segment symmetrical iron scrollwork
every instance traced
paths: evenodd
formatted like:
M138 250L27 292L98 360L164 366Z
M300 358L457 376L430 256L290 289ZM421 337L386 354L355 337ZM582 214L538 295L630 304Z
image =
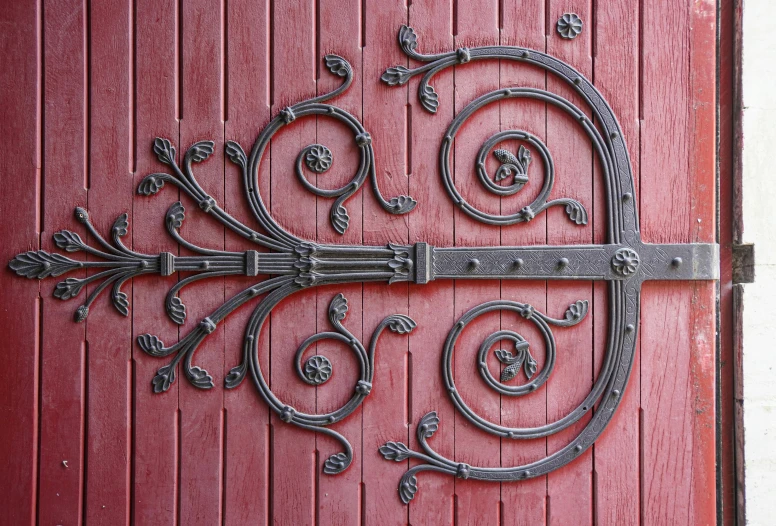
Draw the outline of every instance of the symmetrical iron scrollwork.
M130 302L120 286L129 279L144 274L192 273L171 287L164 303L168 316L178 325L186 324L186 309L179 296L182 288L198 280L229 275L270 276L237 294L204 318L178 342L168 346L152 333L137 336L138 346L151 356L172 358L151 381L154 392L169 390L180 364L187 379L199 389L214 387L212 375L192 363L197 348L235 308L261 297L246 327L241 361L225 376L225 388L236 388L248 374L265 402L285 422L334 437L345 449L325 460L323 472L334 475L349 467L353 457L349 441L328 427L350 415L372 391L376 342L385 329L404 335L417 326L408 316L397 314L386 317L374 330L367 349L343 324L349 307L342 293L332 299L328 312L333 331L310 335L298 348L292 360L300 379L313 386L329 381L334 365L322 354L303 359L311 345L326 338L347 344L359 361L360 373L351 397L340 409L324 414L305 414L279 400L264 379L258 356L258 338L264 322L280 300L311 286L357 282L411 282L422 284L437 279L496 279L605 280L609 285L609 322L607 352L592 390L578 407L555 422L532 428L509 428L483 418L468 407L455 387L451 358L459 335L474 318L491 311L512 311L534 324L542 336L547 357L539 370L528 341L515 331L501 330L484 339L475 361L485 383L505 396L524 396L541 388L550 378L556 359L555 339L549 326L570 327L586 317L589 303L583 298L568 307L562 319L551 318L526 304L504 300L483 303L463 315L450 332L443 348L443 377L455 408L469 421L490 434L513 439L544 437L568 427L590 412L594 413L579 435L559 451L530 464L505 468L487 468L458 463L436 453L426 442L438 429L439 419L433 411L420 420L417 431L422 454L398 442L389 442L379 449L386 459L398 461L414 458L424 462L411 468L400 481L399 495L406 504L417 491L416 473L434 470L463 478L508 481L541 476L573 460L596 440L616 410L632 367L639 316L639 291L644 280L717 279L719 246L712 244L656 245L643 243L639 235L632 174L625 143L612 110L592 84L570 66L546 54L519 47L481 47L431 55L419 54L416 33L404 25L399 32L399 44L410 58L427 63L419 68L392 67L380 78L390 85L404 84L413 76L424 72L418 91L422 106L434 114L440 102L429 81L439 70L483 59L511 60L536 65L568 83L593 111L592 119L567 100L542 90L516 87L496 90L472 101L458 114L442 139L439 158L442 181L454 203L475 220L503 226L528 221L551 205L562 205L574 223L584 226L589 218L583 204L569 198L549 199L555 172L550 152L538 138L523 130L503 131L488 139L478 153L474 170L487 190L506 197L519 191L528 181L532 147L544 165L544 183L534 203L512 214L494 215L479 211L464 200L453 185L449 157L456 132L473 113L496 100L528 98L544 101L571 115L591 141L602 165L608 215L606 245L440 248L421 241L411 245L359 246L314 243L294 236L276 222L263 203L258 184L259 163L270 140L282 128L306 116L331 117L345 124L352 132L362 158L354 178L339 189L323 190L310 183L303 170L324 174L332 164L332 153L326 145L314 144L303 149L296 158L295 173L303 187L318 196L334 198L329 220L340 234L350 223L344 203L370 177L376 198L385 210L396 215L410 212L417 203L408 195L385 199L378 190L371 136L353 115L324 102L344 92L353 80L352 68L342 57L327 55L324 62L331 73L344 79L334 91L285 108L261 131L248 156L240 145L230 140L225 146L227 157L241 169L247 201L263 232L256 231L229 215L197 182L191 165L206 161L214 151L214 142L200 141L189 147L178 165L175 148L167 139L157 138L153 147L158 159L172 171L148 175L140 182L138 193L148 196L159 193L166 182L172 184L195 201L201 210L261 249L238 252L201 248L184 239L180 232L186 214L180 201L168 209L165 222L169 235L195 256L149 255L130 250L122 242L129 225L124 213L113 224L111 244L95 230L85 209L76 208L76 216L100 248L87 245L78 234L65 230L54 234L55 245L66 252L82 251L100 260L79 261L41 250L18 254L8 265L20 276L41 279L80 269L105 269L84 278L68 278L56 286L54 296L66 300L77 296L86 284L100 282L76 310L75 321L83 321L96 297L111 284L113 306L126 317ZM497 148L493 153L502 164L491 179L484 166L487 153L508 138L523 142L516 153ZM488 354L497 341L513 342L514 352L499 348L494 354L506 367L497 380L484 365Z

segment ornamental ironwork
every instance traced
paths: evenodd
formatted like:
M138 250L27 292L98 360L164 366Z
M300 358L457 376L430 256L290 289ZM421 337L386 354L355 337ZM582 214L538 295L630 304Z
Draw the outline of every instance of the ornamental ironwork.
M646 244L640 239L631 167L622 131L611 109L597 89L571 66L543 53L522 47L486 46L431 55L419 53L417 35L406 25L399 30L399 44L408 57L423 64L415 68L392 66L380 78L390 86L405 84L413 76L423 74L417 91L423 108L435 114L440 101L429 80L440 70L480 60L514 61L537 66L567 83L588 106L593 118L566 99L543 90L517 87L501 88L477 98L459 112L441 139L439 155L441 179L453 203L476 221L503 226L526 222L550 206L563 206L572 223L586 225L589 215L581 202L563 197L550 198L555 172L550 151L542 141L524 130L505 130L488 139L479 151L473 170L487 191L506 196L519 192L528 180L532 146L544 168L544 182L535 201L521 209L497 215L480 211L461 197L451 176L450 153L456 132L475 111L502 99L525 98L543 101L570 115L591 141L602 168L607 204L607 243L599 245L495 247L436 247L424 242L370 246L315 243L292 235L276 222L265 206L258 185L259 164L270 140L282 128L310 115L336 119L349 128L361 155L358 171L346 185L334 190L319 189L304 176L303 165L316 174L326 172L333 162L329 147L317 143L304 148L296 158L295 173L302 186L317 196L334 198L329 220L340 235L348 229L349 219L345 203L369 177L376 200L391 214L407 214L417 205L409 195L385 199L378 188L371 136L353 115L325 102L346 91L353 79L352 67L341 56L327 55L324 60L329 72L344 79L341 85L329 93L287 107L270 121L247 154L237 142L225 143L226 156L241 169L246 198L262 232L250 228L227 213L198 183L192 168L211 157L216 144L202 140L189 147L178 164L173 143L157 137L152 148L169 172L146 175L136 190L144 197L159 193L166 184L174 185L217 221L255 245L255 249L238 252L202 248L186 240L179 232L187 214L182 203L174 202L164 220L170 237L196 255L142 254L123 244L129 226L126 213L116 218L108 240L95 229L85 208L76 208L75 215L95 244L86 244L77 232L65 230L53 234L56 246L67 253L82 251L94 258L84 261L41 250L19 253L8 266L22 277L42 279L85 268L96 271L84 278L68 277L54 288L54 296L65 301L79 296L86 284L97 284L75 311L75 321L83 322L98 295L109 288L112 303L120 314L128 316L129 300L121 285L142 274L191 273L171 287L164 302L167 314L175 324L186 324L187 313L179 292L189 284L206 278L242 275L264 277L200 320L180 341L168 345L151 333L137 336L138 346L149 355L168 359L150 382L154 392L168 391L180 369L191 384L204 390L214 387L213 376L193 362L198 345L236 308L261 297L247 324L240 362L225 376L225 388L234 389L249 375L262 398L283 422L334 437L343 447L324 462L323 472L332 476L345 470L354 459L349 441L329 427L350 415L373 390L376 345L383 331L406 334L417 326L411 318L397 313L387 317L376 327L366 347L346 328L347 298L338 293L327 309L333 331L316 333L302 342L292 361L301 380L315 386L330 380L334 365L322 354L303 359L306 350L317 341L331 339L344 343L356 355L360 371L351 397L342 407L324 414L304 414L275 396L265 379L258 355L258 339L263 324L276 304L296 292L313 286L360 282L411 282L421 284L440 279L479 279L602 280L608 282L608 339L605 357L591 391L577 407L558 420L532 428L507 427L480 416L469 407L455 386L451 360L459 336L476 317L494 311L512 312L532 323L542 336L547 356L540 370L525 337L511 330L500 330L485 338L475 357L475 364L486 385L502 395L520 397L540 389L550 379L557 356L552 327L570 327L586 317L589 301L580 297L558 320L518 301L498 300L478 305L462 316L450 330L442 351L442 371L445 387L456 409L469 421L489 434L512 439L545 437L567 428L593 412L581 432L562 449L540 460L521 466L491 468L468 465L440 456L428 442L441 425L435 411L424 416L417 424L418 452L399 442L387 442L379 451L388 461L420 460L400 479L399 496L407 504L417 491L416 473L429 470L479 480L515 481L544 475L574 460L595 441L612 418L628 380L634 357L642 282L649 280L710 280L718 278L718 244ZM502 164L491 178L483 163L491 149L508 138L523 143L516 152L498 149L492 153ZM494 350L496 358L506 366L497 380L485 366L487 356L499 340L515 348Z

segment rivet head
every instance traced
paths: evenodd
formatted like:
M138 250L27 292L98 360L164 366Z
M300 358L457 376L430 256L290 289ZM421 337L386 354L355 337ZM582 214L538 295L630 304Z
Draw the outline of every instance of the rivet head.
M470 271L471 270L474 270L480 266L480 262L477 258L473 258L468 261Z
M632 194L627 192L622 195L622 200L626 202L630 201L632 197Z
M634 331L635 328L633 324L628 324L625 329L626 331L626 332L630 333Z
M619 136L617 132L613 132L610 134L610 138L613 140L617 139Z
M672 259L671 264L674 267L679 267L682 263L682 258L680 257L676 257Z
M558 267L560 268L564 268L568 266L569 264L569 260L565 257L558 260Z
M574 448L576 452L581 452L582 450L582 446L578 444Z
M613 390L612 395L614 396L612 397L618 398L620 395L620 391L618 390Z
M514 260L513 265L515 268L519 268L523 266L524 262L521 258L518 258Z

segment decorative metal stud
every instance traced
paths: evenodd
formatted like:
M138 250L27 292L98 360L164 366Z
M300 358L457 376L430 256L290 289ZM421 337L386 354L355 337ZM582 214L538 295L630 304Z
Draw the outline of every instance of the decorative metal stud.
M567 39L573 39L582 32L583 22L577 14L573 13L566 13L560 17L557 23L557 31L562 38Z
M323 173L331 167L332 161L332 155L330 150L325 146L319 144L315 144L307 148L307 153L305 157L305 164L310 170L316 173Z

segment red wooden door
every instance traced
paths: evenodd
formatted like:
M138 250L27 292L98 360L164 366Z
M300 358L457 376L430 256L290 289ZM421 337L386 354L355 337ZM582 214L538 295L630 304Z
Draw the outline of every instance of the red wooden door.
M100 293L100 254L88 252L66 277L31 283L9 270L0 275L4 292L2 399L7 424L0 434L3 462L2 524L249 524L711 524L717 520L715 456L715 258L692 259L715 242L715 75L716 7L712 2L615 0L606 1L382 1L114 0L103 2L55 0L4 8L2 72L6 150L0 162L6 206L2 208L2 255L17 273L51 274L60 262L20 261L26 251L68 254L76 242L53 235L65 229L79 234L82 244L100 248L98 233L130 248L104 252L143 275ZM634 246L696 243L704 249L633 261L612 238L613 215L636 225ZM476 174L479 149L494 134L514 130L530 134L496 141L483 157L487 177L506 174L497 187L528 180L513 196L487 190ZM405 70L387 68L424 66L407 52L450 54L424 93L422 74L392 87ZM448 466L402 480L407 470L427 461L392 448L424 452L416 430L424 424L429 444ZM395 206L361 186L345 203L348 227L334 199L319 190L346 187L356 173L387 199L406 195ZM253 309L273 291L257 287L272 278L293 293L272 309L260 331ZM353 70L351 87L325 103L339 109L302 112L296 104L337 90L351 73L329 54L341 56ZM494 332L483 366L506 387L537 385L518 398L493 389L479 370L478 348ZM438 251L432 247L515 247L509 269L490 270L492 252ZM577 410L573 423L536 438L510 438L493 430L549 426ZM450 182L470 207L491 217L520 216L514 224L481 222L452 197L442 178L446 161ZM448 140L450 124L478 98L492 92L504 97L482 107ZM324 252L327 245L367 246L357 265ZM473 308L492 301L520 303L457 324ZM185 310L167 292L196 272L210 276L181 290ZM362 379L374 330L385 326L375 349L372 381ZM331 415L355 397L359 403L344 417L316 423L300 415ZM255 159L250 147L272 122L280 129ZM484 480L488 469L529 465L510 479ZM540 64L544 56L571 66L578 83ZM549 199L571 200L545 210L534 203L553 174ZM645 282L639 291L615 293L637 268ZM503 46L515 55L479 61L482 46ZM619 125L589 103L596 90L606 99ZM458 395L492 430L476 425L453 401ZM611 406L613 415L600 437L584 438ZM612 377L591 405L585 401L609 366ZM562 103L512 90L555 94L582 111L565 111ZM613 341L636 358L608 363ZM221 318L218 308L236 297L248 304ZM463 329L446 366L445 343L457 326ZM317 244L271 247L285 234ZM540 463L556 454L575 457L555 470ZM570 325L544 333L542 314ZM313 282L339 265L349 277ZM146 333L174 348L167 359L148 355L165 353ZM544 247L529 280L531 248ZM149 173L174 173L163 188ZM159 163L166 155L181 165L180 172ZM179 368L162 369L181 350ZM451 272L444 257L464 264ZM186 214L169 209L179 199Z

